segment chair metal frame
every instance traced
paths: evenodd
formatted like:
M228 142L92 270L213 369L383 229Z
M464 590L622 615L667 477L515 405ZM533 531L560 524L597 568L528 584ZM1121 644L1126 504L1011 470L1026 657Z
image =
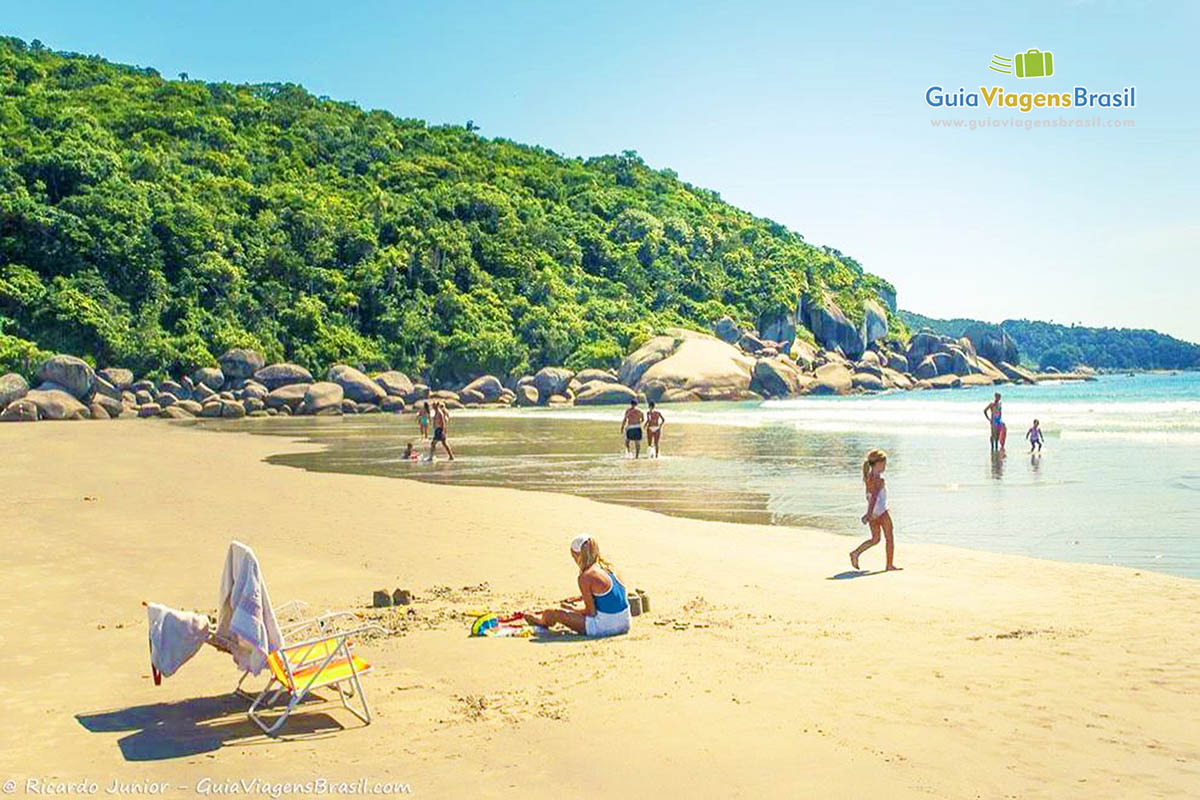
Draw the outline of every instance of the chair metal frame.
M367 662L356 662L352 650L351 637L369 633L388 634L384 627L373 623L335 631L339 621L348 619L358 621L358 615L349 611L337 611L280 626L284 644L268 656L269 681L257 695L242 686L251 673L244 671L234 688L234 694L251 702L247 715L267 735L274 736L286 723L292 713L314 690L331 686L336 690L344 708L368 725L373 718L360 678L373 669ZM235 642L217 635L210 623L210 631L205 643L222 652L233 653ZM277 718L269 720L263 715L285 692L289 695L288 704ZM332 665L340 667L344 663L349 673L333 677L325 672ZM294 605L307 607L302 601L290 601L279 609ZM286 640L306 634L308 638L289 644ZM348 702L357 695L361 710ZM297 672L302 676L302 685L297 685Z
M250 672L244 671L233 692L251 703L247 716L265 733L273 736L285 725L292 713L314 690L332 686L337 693L344 708L369 726L372 720L371 711L360 678L372 669L362 661L362 670L353 657L351 637L373 632L386 635L386 630L376 623L335 631L337 621L347 619L358 621L354 612L326 612L319 616L281 626L285 644L268 656L270 677L262 690L256 694L242 687ZM286 692L289 696L288 704L277 718L270 720L264 714ZM330 664L343 664L348 667L350 673L329 681L325 673ZM222 650L228 650L228 643L211 636L208 643ZM309 637L294 643L286 640L309 632ZM361 709L351 705L350 700L357 696ZM297 685L296 672L304 672L303 680Z

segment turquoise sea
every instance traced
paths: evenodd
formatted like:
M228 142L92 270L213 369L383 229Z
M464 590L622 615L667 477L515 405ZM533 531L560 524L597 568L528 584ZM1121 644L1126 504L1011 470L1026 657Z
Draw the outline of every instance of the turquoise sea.
M400 459L406 441L419 442L413 415L262 420L259 432L306 438L325 445L323 452L275 455L270 461L310 470L361 473L454 484L491 485L570 493L690 517L770 524L814 526L847 535L847 551L865 530L857 521L865 506L859 469L865 451L876 446L889 450L889 500L900 541L934 542L1045 558L1130 566L1200 579L1200 373L1102 376L1097 382L1000 387L1009 434L1006 455L991 454L983 411L992 388L773 401L759 404L691 404L662 407L667 419L661 459L636 461L623 458L619 407L455 412L450 434L458 460L414 463ZM1048 439L1040 457L1030 454L1023 435L1036 416Z

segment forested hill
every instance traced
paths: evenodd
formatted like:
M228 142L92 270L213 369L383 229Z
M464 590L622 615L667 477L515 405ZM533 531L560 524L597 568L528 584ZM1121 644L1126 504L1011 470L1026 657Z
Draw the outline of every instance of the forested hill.
M3 38L0 42L0 372L37 361L39 350L75 353L105 364L180 374L237 345L322 370L332 362L393 367L446 379L482 372L510 375L547 365L610 366L660 325L706 328L724 314L751 325L762 315L793 309L810 280L827 288L854 322L861 319L861 300L893 289L835 250L812 246L791 230L723 203L717 194L685 184L670 170L652 170L632 152L583 160L475 133L472 125L438 127L313 96L295 84L240 85L165 79L155 72Z
M1017 344L1023 362L1043 368L1050 367L1066 370L1082 364L1100 369L1175 369L1200 368L1200 346L1151 330L1068 326L1024 319L1003 321L1000 325ZM897 313L913 332L927 326L939 333L957 337L970 325L983 324L971 319L937 319L902 310Z

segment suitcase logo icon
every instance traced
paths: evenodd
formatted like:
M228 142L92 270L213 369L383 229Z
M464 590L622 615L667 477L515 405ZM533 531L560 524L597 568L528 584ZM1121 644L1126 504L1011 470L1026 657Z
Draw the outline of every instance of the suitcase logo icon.
M1053 56L1051 52L1032 48L1023 53L1018 53L1011 58L993 55L989 67L992 71L1008 74L1015 74L1017 78L1030 78L1051 77L1054 72Z

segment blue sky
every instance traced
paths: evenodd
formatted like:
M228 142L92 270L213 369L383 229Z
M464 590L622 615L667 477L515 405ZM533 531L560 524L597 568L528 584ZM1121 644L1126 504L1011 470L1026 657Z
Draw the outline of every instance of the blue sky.
M1100 325L1148 327L1200 342L1195 276L1200 265L1200 158L1197 154L1200 95L1193 61L1200 4L1180 2L1007 2L980 13L961 3L889 3L685 2L506 2L178 3L12 2L0 0L0 32L45 44L207 80L298 82L317 93L437 123L475 121L483 134L543 145L566 155L593 155L635 149L654 167L667 167L754 213L780 221L815 243L833 245L897 284L901 306L935 316L1024 317ZM1101 112L1103 119L1132 119L1135 128L1041 130L933 128L931 119L1057 118L1061 113L930 109L924 91L935 83L951 90L997 85L1016 91L1070 91L1075 84L1107 92L1137 85L1136 109ZM1054 77L1024 80L987 71L992 54L1010 56L1033 47L1054 52ZM1071 109L1060 116L1084 120L1096 113Z

